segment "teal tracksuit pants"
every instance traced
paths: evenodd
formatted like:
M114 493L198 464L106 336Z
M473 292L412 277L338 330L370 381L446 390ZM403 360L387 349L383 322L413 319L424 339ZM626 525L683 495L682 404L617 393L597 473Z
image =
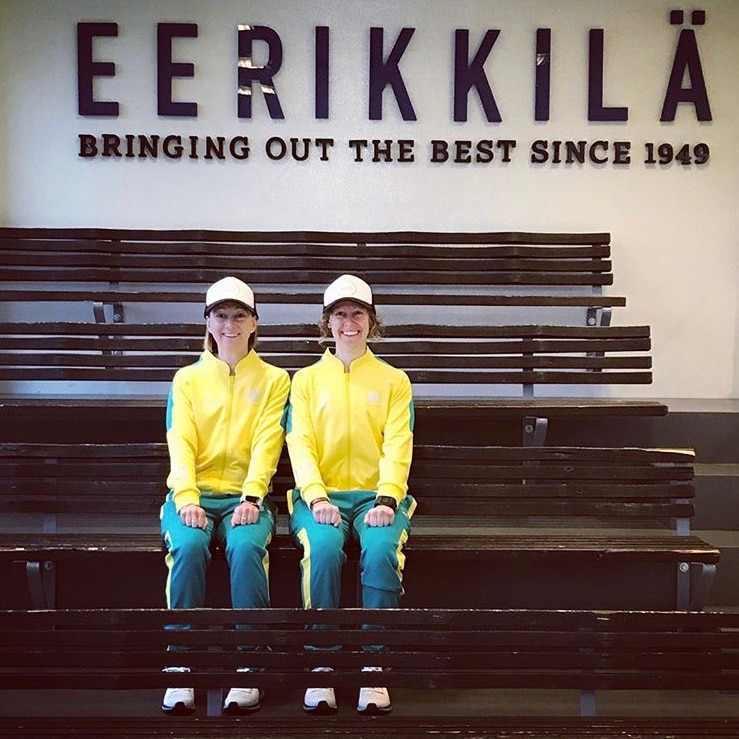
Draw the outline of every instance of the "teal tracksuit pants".
M288 492L291 532L303 555L301 561L301 589L304 608L335 608L339 606L342 568L346 560L343 545L352 538L358 539L360 546L360 577L362 589L362 606L366 608L397 608L403 591L402 582L405 557L403 550L411 529L410 519L416 503L409 495L399 505L392 525L384 527L369 527L364 522L364 516L374 505L376 493L366 491L344 491L330 494L330 501L339 507L342 520L341 527L316 523L311 512L296 490Z
M175 609L204 607L205 603L207 569L211 559L210 545L214 539L223 546L230 572L231 598L233 608L257 608L270 607L268 546L274 534L276 520L273 508L267 500L256 524L231 526L231 515L240 502L239 495L219 496L201 495L200 505L205 511L208 523L206 530L185 526L175 509L170 491L161 509L161 532L168 551L165 558L168 569L166 589L167 607Z

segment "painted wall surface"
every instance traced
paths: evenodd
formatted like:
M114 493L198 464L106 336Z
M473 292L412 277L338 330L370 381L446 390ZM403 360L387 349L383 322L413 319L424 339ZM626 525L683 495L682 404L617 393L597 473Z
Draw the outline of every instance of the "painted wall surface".
M611 231L616 294L628 296L628 308L615 311L614 323L652 325L655 383L650 387L624 387L622 396L739 398L739 149L736 131L739 118L739 1L705 0L695 7L668 0L365 0L216 0L206 3L193 0L0 0L0 224L11 226L81 226L159 228L494 231L498 230ZM239 27L272 28L282 44L282 65L272 81L285 118L271 118L260 85L252 85L252 118L238 116ZM474 88L467 97L467 120L454 120L456 30L469 30L469 61L491 28L500 30L483 66L501 121L491 121ZM660 119L680 35L694 33L712 119L700 121L696 104L680 102L672 122ZM119 115L82 116L78 109L77 26L93 22L117 24L117 35L93 40L92 62L114 62L116 75L94 77L94 101L118 101ZM381 119L371 119L369 108L371 28L382 28L385 60L407 27L414 30L396 66L416 120L406 120L390 85L383 89ZM172 103L197 102L197 115L164 116L157 113L157 27L161 23L196 23L197 37L173 39L171 61L194 66L172 81ZM603 29L602 109L626 111L626 121L589 120L589 41L592 29ZM551 28L551 70L548 120L535 120L537 32ZM329 28L328 118L316 117L316 26ZM137 156L138 136L179 135L186 148L182 155ZM554 140L596 143L586 162L554 162ZM221 159L204 157L207 136L247 143ZM664 142L692 159L661 164L658 146ZM120 156L102 156L102 134L118 136ZM437 142L472 141L444 161ZM267 62L267 43L254 41L251 67ZM532 143L545 140L546 161L532 161ZM303 138L312 143L303 162L290 155L290 138L298 139L298 159L305 153ZM372 140L393 142L373 162ZM697 144L708 144L709 159L700 165L695 158ZM696 89L695 68L682 76L681 87ZM80 148L81 134L97 147ZM630 142L619 153L612 142Z

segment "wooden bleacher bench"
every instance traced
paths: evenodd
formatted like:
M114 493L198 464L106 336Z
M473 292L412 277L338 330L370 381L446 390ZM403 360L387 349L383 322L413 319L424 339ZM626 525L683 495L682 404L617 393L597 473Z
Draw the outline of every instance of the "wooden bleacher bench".
M684 691L735 691L739 689L739 613L720 613L418 609L382 610L206 609L188 610L79 610L0 611L0 690L35 690L41 699L45 690L69 690L63 717L6 716L0 724L0 736L26 736L46 730L46 736L76 736L76 731L105 736L174 736L277 736L336 735L346 732L354 736L442 736L631 737L736 737L738 716L641 718L638 708L615 718L597 718L596 694L605 691L669 691L677 696ZM330 686L353 692L366 682L367 646L379 644L385 649L371 652L372 665L386 668L381 682L410 702L415 692L460 695L460 691L490 689L579 690L581 718L537 716L513 719L490 714L471 717L449 700L445 714L363 717L343 702L336 716L306 717L299 708L300 692L307 687ZM90 691L146 691L154 705L165 687L186 686L208 692L204 710L192 718L122 716L90 718L88 702ZM266 689L265 708L246 718L220 718L224 688L247 685ZM271 714L268 703L287 693L297 710ZM162 673L163 667L181 665L186 654L191 673ZM339 650L307 650L305 644L343 647ZM332 673L312 673L312 666L332 666ZM253 672L237 673L247 660ZM167 651L174 645L187 651ZM326 628L305 630L320 623Z
M232 271L254 286L285 284L286 290L258 289L260 303L295 303L318 294L338 273L362 270L384 305L416 302L398 287L424 284L434 288L425 296L430 303L452 287L449 303L465 305L501 305L578 306L596 310L625 305L625 298L604 296L599 289L612 283L609 234L388 232L251 232L192 230L40 229L0 227L0 265L3 269L3 280L20 285L7 296L7 300L58 301L61 284L72 292L70 300L97 303L156 302L202 302L202 287ZM508 286L509 294L491 295L459 292L460 286ZM171 285L167 295L129 286L153 284ZM563 291L572 286L591 288L592 295L566 295ZM563 294L537 293L533 288L544 285L561 289ZM511 287L528 286L528 293L516 296ZM52 287L33 287L44 282L55 283ZM112 283L101 291L99 283Z
M406 371L414 384L441 383L464 384L622 384L651 382L649 357L630 355L650 349L649 327L481 326L431 326L417 325L394 325L375 351ZM0 376L4 379L52 381L170 382L175 370L195 361L203 346L203 324L107 324L103 335L96 324L64 323L18 323L3 327L5 348L17 352L2 354ZM260 325L258 350L264 359L292 372L315 362L323 352L316 339L315 325ZM590 356L595 353L624 352L623 357Z
M594 713L594 691L602 689L736 689L736 622L697 612L705 600L720 552L692 535L692 451L543 447L549 417L665 415L667 408L656 401L609 398L607 386L651 383L649 327L611 325L612 309L625 305L625 299L603 293L613 282L609 234L271 233L0 228L0 561L24 564L34 607L55 607L57 570L107 556L140 557L163 564L157 517L167 470L165 445L137 443L136 431L142 417L163 417L164 396L173 371L201 351L203 289L224 274L235 273L254 286L260 310L260 350L267 359L293 370L319 354L315 326L322 289L341 272L357 272L372 283L389 335L374 351L407 370L416 387L418 413L442 427L509 416L521 420L523 447L418 444L410 484L420 503L408 547L409 600L415 598L414 566L443 580L443 566L469 569L483 592L522 561L535 568L556 564L566 569L623 567L632 578L646 569L668 582L668 606L681 613L622 615L471 610L460 612L411 610L378 613L392 666L387 685L411 689L492 687L569 687L581 691L583 714ZM161 672L173 632L162 633L173 612L112 610L73 613L66 611L0 613L0 688L162 689L173 682ZM671 730L675 737L737 736L737 720L471 718L467 716L352 718L321 718L320 735L366 736L510 735L632 737ZM0 736L145 736L307 735L305 715L290 717L157 719L34 718L0 719ZM271 690L300 690L312 680L303 646L305 621L317 615L279 607L248 618L270 626L251 635L276 641L276 650L259 652L260 681ZM233 686L238 653L229 650L248 632L232 630L234 611L209 610L180 615L199 627L176 635L199 643L197 686L208 690L208 713L218 713L221 688ZM336 685L358 687L363 631L357 627L376 615L351 609L338 612L347 649L334 654ZM298 553L286 532L284 514L271 550L273 562L285 561L297 573ZM111 431L115 418L127 442L82 444L72 438L86 424L92 441ZM283 464L274 483L278 502L290 480ZM454 586L426 597L457 603ZM131 508L121 513L121 493Z
M0 295L10 319L0 323L0 415L32 412L39 395L48 399L49 413L70 418L69 398L93 399L133 418L143 405L125 403L145 384L162 383L161 397L176 368L192 361L202 347L202 297L206 285L230 272L254 286L260 310L260 351L267 360L293 370L313 361L320 354L315 327L323 287L342 272L358 272L372 284L389 335L374 350L409 373L421 405L442 395L467 417L501 413L521 416L524 443L543 444L549 416L585 410L598 415L664 415L668 408L654 400L616 399L598 394L603 386L651 383L650 332L649 326L611 326L611 309L625 305L625 298L603 294L612 281L609 234L493 233L378 233L165 231L1 228L0 233ZM43 314L29 319L28 305L39 303ZM23 304L18 321L13 319L12 305ZM148 390L148 402L157 405L157 394ZM468 319L473 307L480 325Z
M441 440L441 432L455 433L464 428L475 431L476 440L494 443L513 443L520 439L522 444L545 443L543 438L535 439L534 432L542 418L562 425L617 416L633 420L665 414L668 407L655 401L636 399L588 398L523 398L459 397L415 398L416 436L430 442ZM155 441L164 439L166 397L130 396L112 398L35 395L22 397L0 397L0 443L11 441L36 441L53 442L60 438L81 443ZM500 433L509 427L511 433Z
M495 590L495 577L504 578L521 562L534 569L557 566L574 571L579 567L623 568L627 591L641 576L668 593L660 607L697 611L705 602L719 559L719 550L689 532L693 509L693 451L682 449L456 446L416 445L409 486L419 502L407 548L409 579L418 573L408 597L426 605L459 602L457 573L463 568L467 577L487 586L476 588L483 604L485 589ZM97 444L45 444L3 443L0 452L0 561L21 563L26 567L33 607L54 607L57 569L74 567L81 559L122 555L152 559L152 566L164 568L158 514L165 492L168 458L165 443ZM287 531L284 500L293 478L284 458L273 481L273 499L282 510L277 535L270 546L272 571L283 561L288 572L298 573L299 553ZM435 572L435 584L422 586L423 578ZM447 567L452 571L445 585L443 573ZM617 607L612 599L606 607Z

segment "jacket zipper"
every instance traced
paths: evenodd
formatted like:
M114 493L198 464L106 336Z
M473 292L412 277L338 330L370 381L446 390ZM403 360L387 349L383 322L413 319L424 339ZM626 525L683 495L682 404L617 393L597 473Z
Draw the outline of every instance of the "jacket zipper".
M226 421L226 425L224 437L224 445L222 449L222 464L219 485L219 492L223 492L224 481L226 477L226 467L227 461L230 457L231 443L231 430L233 411L235 380L235 375L229 375L227 387L227 401L226 406L227 410Z
M352 449L351 430L352 426L351 419L351 384L350 382L351 370L344 372L345 379L344 384L345 424L346 449L345 478L343 489L348 490L352 487L351 475L352 465Z

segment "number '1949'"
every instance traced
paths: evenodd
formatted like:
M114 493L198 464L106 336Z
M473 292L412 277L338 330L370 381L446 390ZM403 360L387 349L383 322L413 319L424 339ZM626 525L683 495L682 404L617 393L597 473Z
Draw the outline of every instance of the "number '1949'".
M645 144L646 156L644 163L653 165L655 164L666 165L676 161L685 166L693 164L700 165L708 162L710 155L710 149L707 143L699 143L694 145L684 144L678 148L669 143L661 143L657 144L649 142Z

